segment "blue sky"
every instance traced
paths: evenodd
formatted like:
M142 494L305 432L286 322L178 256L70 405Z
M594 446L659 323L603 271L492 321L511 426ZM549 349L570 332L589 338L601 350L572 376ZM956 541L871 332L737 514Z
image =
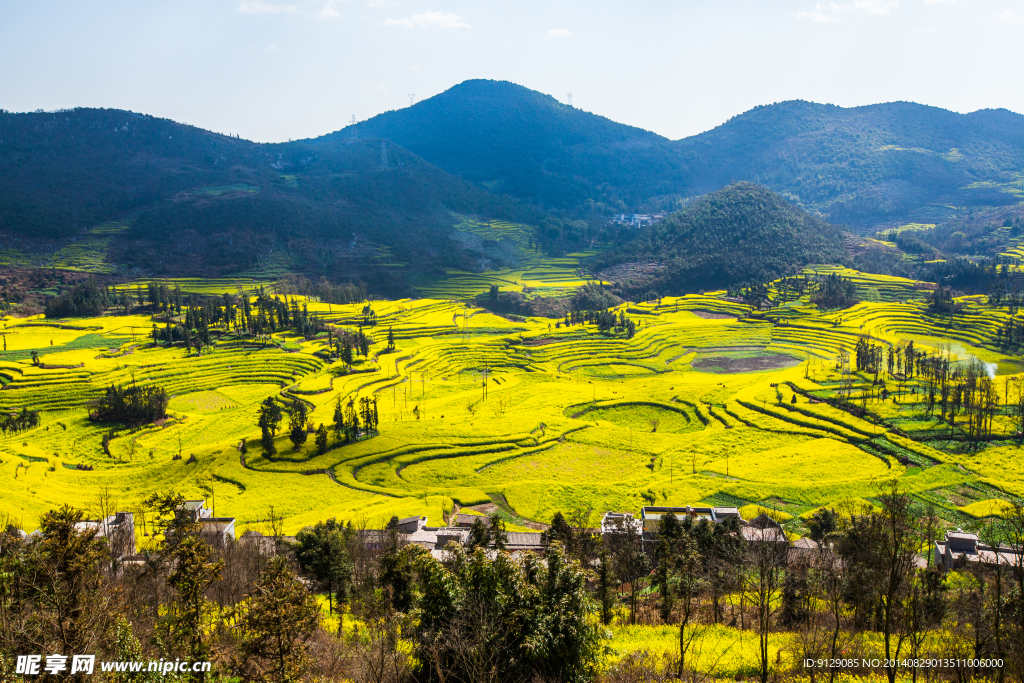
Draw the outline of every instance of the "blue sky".
M126 108L260 141L276 141L320 135L381 112L409 105L409 92L419 101L472 77L510 80L565 100L571 90L575 106L676 139L707 130L756 105L797 98L849 106L905 99L964 112L996 106L1024 113L1024 1L988 0L680 1L587 2L362 0L48 1L0 0L0 108L16 111L82 106Z

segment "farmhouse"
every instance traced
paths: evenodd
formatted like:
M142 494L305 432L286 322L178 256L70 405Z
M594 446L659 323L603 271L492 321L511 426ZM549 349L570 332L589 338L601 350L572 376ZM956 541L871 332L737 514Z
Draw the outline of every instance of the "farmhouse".
M660 519L670 513L679 518L690 517L695 522L704 519L713 523L718 523L728 518L737 518L742 525L743 520L738 508L729 507L694 506L688 505L684 507L645 506L641 510L642 529L646 533L655 533Z
M628 528L635 527L636 533L640 533L640 527L637 523L632 513L614 512L605 512L601 520L600 529L601 534L606 534L621 531Z
M453 526L468 528L472 527L477 520L481 519L481 515L476 515L460 512L456 516Z
M214 511L206 506L205 500L186 500L177 512L178 515L187 516L199 524L200 530L200 535L217 547L236 538L235 525L236 519L232 517L213 517Z
M1024 566L1024 548L1015 548L1007 546L993 546L983 543L977 534L958 530L954 531L947 530L944 539L935 543L935 565L945 570L966 566L970 563L990 566L1003 565L1009 567L1017 567Z
M457 526L437 527L428 526L428 517L413 516L399 520L394 529L398 534L400 543L410 543L419 545L439 555L451 542L465 547L469 542L471 524L460 523L462 520L454 520ZM546 546L543 534L535 532L507 532L506 550L511 552L526 551L542 551ZM373 549L383 549L387 543L388 530L364 530L359 532L362 540L367 547ZM488 519L478 515L463 515L473 521Z
M121 559L135 554L135 542L134 515L130 512L117 512L102 519L90 520L84 520L74 525L77 532L96 530L96 537L108 540L111 556L115 559Z

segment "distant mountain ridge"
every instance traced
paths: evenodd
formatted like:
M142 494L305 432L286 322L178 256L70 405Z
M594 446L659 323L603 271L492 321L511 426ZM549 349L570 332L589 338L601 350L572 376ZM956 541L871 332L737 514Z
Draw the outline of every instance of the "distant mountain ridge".
M1005 110L983 110L964 115L933 107L903 102L845 108L796 100L756 107L705 133L675 141L561 104L553 98L508 82L469 80L411 107L385 113L313 141L318 144L351 135L389 138L447 171L539 205L583 213L609 213L666 205L666 197L696 197L742 179L764 185L835 221L866 228L925 214L945 217L945 205L997 205L1016 202L1014 197L991 187L965 188L971 184L1005 182L1024 169L1024 116Z
M863 225L912 215L914 211L934 204L1000 205L1017 201L1012 195L980 189L962 189L972 183L1009 180L1014 172L1024 170L1024 116L1004 110L982 110L964 115L929 106L900 102L848 108L798 101L757 107L707 132L675 142L678 149L702 160L696 174L702 181L695 191L710 191L727 183L743 179L763 184L825 214L831 221Z
M529 244L555 256L633 238L606 222L613 213L672 211L737 182L753 182L824 219L866 233L910 219L939 224L965 207L998 215L1024 193L1024 117L1003 109L964 114L903 102L846 108L796 101L756 107L705 133L676 141L565 105L551 97L512 83L472 79L405 109L389 112L318 138L278 144L256 143L133 112L100 109L14 114L0 110L0 237L21 250L53 251L78 239L86 230L114 219L129 227L111 234L109 252L120 268L147 275L214 274L289 270L376 282L387 292L407 291L394 266L440 274L447 268L478 269L491 257L455 235L455 214L522 222L538 227ZM987 240L983 225L972 245Z
M538 218L533 208L447 173L390 142L379 140L342 141L314 146L307 143L259 144L144 115L117 110L80 109L58 112L23 114L0 113L0 233L38 240L71 239L98 223L133 216L132 226L113 247L121 264L154 274L214 274L241 271L282 255L308 272L366 278L373 265L402 260L421 270L465 267L479 259L452 238L453 212L476 213L501 218Z

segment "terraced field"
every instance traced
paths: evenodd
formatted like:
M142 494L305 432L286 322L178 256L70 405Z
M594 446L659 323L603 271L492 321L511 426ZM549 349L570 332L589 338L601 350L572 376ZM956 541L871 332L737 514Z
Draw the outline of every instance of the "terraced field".
M525 286L532 272L553 292L565 283L556 267L525 263L519 269L451 277L441 298L371 302L379 323L365 330L373 340L369 355L348 366L328 358L326 341L278 333L262 344L224 332L202 355L151 343L147 314L61 321L4 318L7 350L0 355L0 410L10 414L23 408L42 411L39 426L0 438L0 508L33 529L39 513L63 502L89 507L106 487L129 509L153 491L171 489L215 500L218 514L236 516L242 528L263 528L271 511L284 517L288 532L330 515L377 526L392 515L426 515L435 522L451 507L496 502L512 522L548 522L555 511L578 507L637 511L644 504L712 503L777 509L791 517L787 528L799 534L810 511L848 499L872 500L880 482L896 476L921 501L936 504L947 523L962 525L1000 512L1005 501L1024 494L1024 474L1012 411L1017 363L996 345L995 331L1007 314L967 298L956 315L932 316L921 300L921 283L840 271L880 296L842 311L820 311L804 297L762 313L717 292L621 306L637 324L636 336L599 332L594 325L555 326L547 318L511 321L463 303L460 287L470 296L483 291L486 278L506 278ZM919 350L950 355L955 364L974 356L996 365L998 402L991 441L976 451L965 450L952 429L928 411L922 381L883 376L897 399L882 400L872 388L873 374L852 372L848 402L837 401L842 383L836 358L863 339L889 348L912 341ZM366 397L378 400L381 435L317 452L312 438L297 452L282 432L273 458L261 454L255 409L267 397L308 403L314 425L332 423L335 402ZM87 408L110 384L162 385L172 397L167 421L137 429L117 428L105 449L103 441L114 425L90 422ZM335 328L351 330L362 321L362 305L341 306L305 302ZM259 281L178 281L183 290L200 293L254 291ZM394 352L385 349L389 330L397 340Z

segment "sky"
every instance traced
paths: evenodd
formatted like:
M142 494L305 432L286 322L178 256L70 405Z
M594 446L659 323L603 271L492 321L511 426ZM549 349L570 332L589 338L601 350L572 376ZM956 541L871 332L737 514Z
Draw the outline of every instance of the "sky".
M798 98L848 107L903 99L962 112L1001 107L1024 113L1021 69L1024 65L1024 0L843 0L824 2L797 0L633 0L628 2L533 0L175 0L116 1L0 0L0 108L12 111L82 107L124 108L258 141L281 141L322 135L359 120L430 97L470 78L509 80L566 101L571 91L573 106L676 139L706 131L755 106Z

